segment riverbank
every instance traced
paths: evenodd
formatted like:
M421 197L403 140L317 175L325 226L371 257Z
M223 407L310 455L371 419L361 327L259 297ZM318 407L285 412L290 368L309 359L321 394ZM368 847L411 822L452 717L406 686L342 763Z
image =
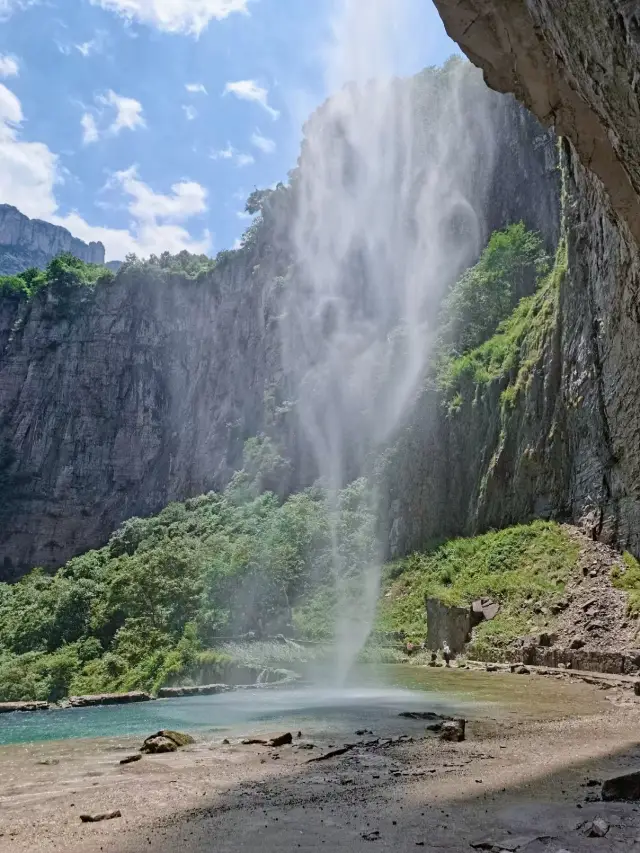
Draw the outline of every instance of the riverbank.
M369 709L361 715L366 731L356 730L350 717L342 730L330 729L321 714L314 725L305 716L301 739L294 730L293 745L276 748L241 744L241 736L199 738L196 744L167 755L149 756L126 766L118 762L139 749L141 738L117 738L52 742L0 749L0 851L49 851L129 853L149 849L163 853L180 849L185 853L269 850L368 850L374 841L377 849L412 850L424 845L426 849L471 850L470 843L488 835L552 835L556 849L581 850L587 841L575 827L586 819L601 815L611 825L606 842L589 838L589 850L608 850L615 836L631 841L640 831L634 806L588 802L598 791L587 783L640 760L638 737L640 705L631 695L619 704L591 685L558 682L533 675L528 678L451 670L445 678L459 690L459 701L476 700L468 711L467 740L461 744L443 743L426 731L427 722L399 717L396 709ZM96 824L83 824L78 815L119 811L122 817ZM319 763L308 761L346 743L358 744L344 754ZM249 725L245 734L266 731L273 721ZM500 705L476 704L497 692L503 696ZM549 842L532 841L525 853L547 849Z

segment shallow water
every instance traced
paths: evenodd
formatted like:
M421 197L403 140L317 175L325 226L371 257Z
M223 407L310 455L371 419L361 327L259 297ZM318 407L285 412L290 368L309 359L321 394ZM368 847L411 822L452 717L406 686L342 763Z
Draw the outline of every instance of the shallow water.
M164 728L194 731L214 737L287 728L329 733L373 726L382 714L394 719L400 711L425 710L470 716L492 705L496 715L543 718L583 715L601 710L602 700L584 685L563 684L542 678L435 669L404 665L362 667L353 686L343 689L315 686L233 692L216 696L189 697L123 705L0 715L0 745L78 738L119 737L149 733Z

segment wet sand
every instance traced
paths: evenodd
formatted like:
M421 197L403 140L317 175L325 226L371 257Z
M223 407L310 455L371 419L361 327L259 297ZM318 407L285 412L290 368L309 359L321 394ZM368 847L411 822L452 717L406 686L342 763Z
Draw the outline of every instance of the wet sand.
M356 735L353 730L328 734L308 730L290 746L276 748L203 740L174 754L144 757L141 761L121 767L119 759L138 750L140 739L76 740L0 748L0 851L49 851L129 853L150 849L162 853L283 851L358 850L472 850L470 844L485 837L514 846L517 836L527 836L526 852L640 849L640 816L637 806L586 801L599 791L586 783L621 769L640 767L640 705L629 691L602 690L583 684L561 684L538 676L484 675L452 671L447 677L468 698L500 694L500 707L480 705L468 716L467 740L461 744L443 743L425 731L426 723L385 713L367 715L367 726L374 734ZM605 838L586 838L577 826L593 817L603 817L611 826ZM81 824L79 814L119 810L123 817L97 824ZM323 762L308 763L308 759L346 743L360 744L346 754ZM412 742L386 744L384 738L412 737Z

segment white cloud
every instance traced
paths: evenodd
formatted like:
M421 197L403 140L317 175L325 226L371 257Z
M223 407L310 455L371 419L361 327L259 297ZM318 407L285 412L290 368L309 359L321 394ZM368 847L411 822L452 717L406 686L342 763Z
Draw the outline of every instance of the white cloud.
M133 199L128 208L130 212L136 219L146 222L162 219L169 221L179 222L207 210L206 200L207 194L205 189L197 182L185 181L176 183L171 186L171 195L164 195L156 193L139 179L136 167L132 166L128 169L116 173L114 179Z
M183 33L197 36L205 29L211 20L221 20L234 13L248 14L248 0L91 0L92 4L117 13L129 20L133 20L156 27L161 30L174 33Z
M252 80L244 80L242 81L228 82L225 87L223 94L232 94L242 100L251 101L257 103L270 114L274 120L278 119L280 113L269 105L268 100L268 90L258 85L256 81Z
M240 168L253 164L255 161L254 157L250 154L237 151L229 142L225 149L215 150L210 153L211 158L215 160L231 160Z
M194 120L198 114L197 110L191 105L183 105L182 108L185 114L186 120L190 121Z
M92 53L98 51L99 47L99 43L97 39L93 39L74 46L80 52L82 56L86 58Z
M252 134L251 141L254 146L266 154L272 154L276 149L276 143L272 140L263 136L258 130Z
M99 134L95 120L92 114L85 112L81 119L81 125L83 132L83 144L89 144L98 140Z
M187 92L194 94L207 94L207 91L205 87L202 83L189 83L184 85Z
M222 159L233 159L236 153L234 148L230 144L226 147L228 148L212 151L210 157L215 160Z
M0 20L6 20L14 12L25 9L29 6L33 5L39 0L0 0Z
M55 195L55 186L62 182L64 172L56 155L44 143L23 141L19 135L19 126L23 119L20 101L6 86L0 84L0 200L17 207L28 216L42 218L67 228L76 236L86 241L100 240L105 246L108 259L122 259L131 251L143 256L164 251L178 252L184 249L198 253L207 252L211 247L211 236L206 229L199 238L193 238L185 226L188 218L206 212L206 190L195 182L183 181L174 184L169 194L157 193L140 179L135 167L115 174L109 185L126 204L131 221L129 228L109 228L91 225L76 212L60 216Z
M146 123L142 115L142 106L140 102L135 99L118 95L113 90L109 90L104 96L98 96L97 101L106 106L114 107L116 111L116 115L114 120L108 128L109 132L117 135L121 130L126 129L134 130L138 127L145 127Z
M95 100L98 106L92 113L86 111L81 118L81 124L83 131L83 142L88 143L96 142L100 137L107 135L117 135L124 129L133 130L146 127L141 103L135 99L118 95L113 90L109 90L106 94L97 96ZM104 115L108 115L107 122L103 121Z
M0 54L0 77L4 77L17 76L19 72L19 66L17 60L14 56Z

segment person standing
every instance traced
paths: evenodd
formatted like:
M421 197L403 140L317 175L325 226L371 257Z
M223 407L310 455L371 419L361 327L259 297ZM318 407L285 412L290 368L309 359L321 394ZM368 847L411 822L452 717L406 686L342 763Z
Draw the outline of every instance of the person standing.
M444 657L446 667L450 667L451 651L449 646L446 640L443 644L443 659Z

